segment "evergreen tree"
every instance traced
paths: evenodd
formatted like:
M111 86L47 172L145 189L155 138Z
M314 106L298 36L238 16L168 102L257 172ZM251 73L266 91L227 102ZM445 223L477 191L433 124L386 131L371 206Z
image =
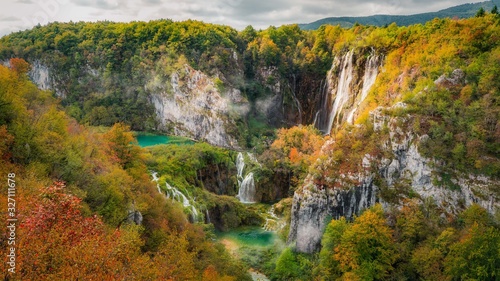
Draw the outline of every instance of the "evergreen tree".
M483 7L481 7L478 11L475 16L478 17L484 17L485 15L485 11Z

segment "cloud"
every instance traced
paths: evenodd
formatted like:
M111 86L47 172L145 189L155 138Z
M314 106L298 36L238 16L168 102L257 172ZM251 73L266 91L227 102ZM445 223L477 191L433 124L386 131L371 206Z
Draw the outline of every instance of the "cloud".
M127 7L127 1L111 0L71 0L71 2L79 6L97 8L95 9L111 10L122 9L126 9Z
M214 0L209 2L205 0L14 0L4 4L0 12L0 21L7 19L12 15L30 18L35 14L44 11L39 4L53 1L68 3L61 6L61 12L56 15L50 15L49 21L78 21L83 20L87 21L106 20L117 21L152 20L162 18L169 18L175 20L193 19L213 23L229 25L238 29L242 29L248 25L252 25L256 28L266 28L270 25L278 26L283 24L312 22L326 17L343 16L365 16L377 14L411 14L434 11L470 2L472 0L352 0L348 2L344 0ZM5 34L5 25L1 30L0 36ZM500 0L495 0L496 4Z
M6 16L4 17L0 17L0 22L17 22L21 20L22 19L12 16Z

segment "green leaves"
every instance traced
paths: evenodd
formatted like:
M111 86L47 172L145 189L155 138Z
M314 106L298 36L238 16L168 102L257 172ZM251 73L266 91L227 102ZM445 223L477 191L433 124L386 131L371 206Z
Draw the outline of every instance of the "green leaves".
M392 235L393 231L388 226L380 204L367 210L357 218L350 225L343 217L339 220L333 220L327 227L322 242L323 249L320 254L320 265L317 274L324 276L325 280L334 280L338 278L343 278L359 280L380 280L385 278L392 270L394 264L398 257Z

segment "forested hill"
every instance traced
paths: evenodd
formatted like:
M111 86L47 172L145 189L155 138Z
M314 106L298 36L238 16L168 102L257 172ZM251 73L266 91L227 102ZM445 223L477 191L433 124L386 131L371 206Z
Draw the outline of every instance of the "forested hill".
M299 24L300 28L306 30L315 30L324 24L337 25L348 28L353 26L355 24L382 26L390 24L394 22L399 26L406 26L416 24L423 24L435 18L468 18L474 16L480 8L482 8L487 11L491 10L495 4L491 1L484 1L486 2L464 4L452 7L435 12L422 13L411 15L376 15L361 17L332 17L321 19L311 23L303 24Z
M274 280L497 280L500 275L500 54L500 14L487 11L469 19L434 19L423 25L377 27L360 25L347 29L326 24L314 31L304 31L294 24L258 31L249 26L240 32L230 27L193 21L175 22L168 20L125 23L54 23L2 37L0 45L0 175L15 181L20 202L17 235L19 280L251 280L246 269L254 267ZM224 231L243 225L263 225L265 220L281 214L287 222L281 229L280 237L287 237L288 248L250 251L237 262L221 244L214 242L215 229ZM155 130L240 149L236 151L200 143L139 148L130 129L140 131ZM242 204L236 196L244 185L252 196ZM0 237L0 247L7 248L9 240ZM7 221L9 213L0 211L0 220ZM0 201L6 202L10 193L2 192ZM2 262L0 269L5 273L8 264ZM263 205L280 201L267 210Z

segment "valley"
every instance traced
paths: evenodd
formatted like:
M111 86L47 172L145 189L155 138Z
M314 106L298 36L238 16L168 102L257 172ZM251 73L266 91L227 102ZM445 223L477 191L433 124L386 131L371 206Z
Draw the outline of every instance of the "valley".
M127 23L100 22L52 23L0 38L0 173L20 175L18 193L23 200L19 228L19 260L22 270L11 280L257 280L262 277L271 280L493 280L500 275L500 79L500 16L493 11L465 19L433 19L424 24L378 27L358 24L348 28L324 25L313 31L301 30L297 24L256 30L251 26L239 31L227 26L194 21L159 20Z

